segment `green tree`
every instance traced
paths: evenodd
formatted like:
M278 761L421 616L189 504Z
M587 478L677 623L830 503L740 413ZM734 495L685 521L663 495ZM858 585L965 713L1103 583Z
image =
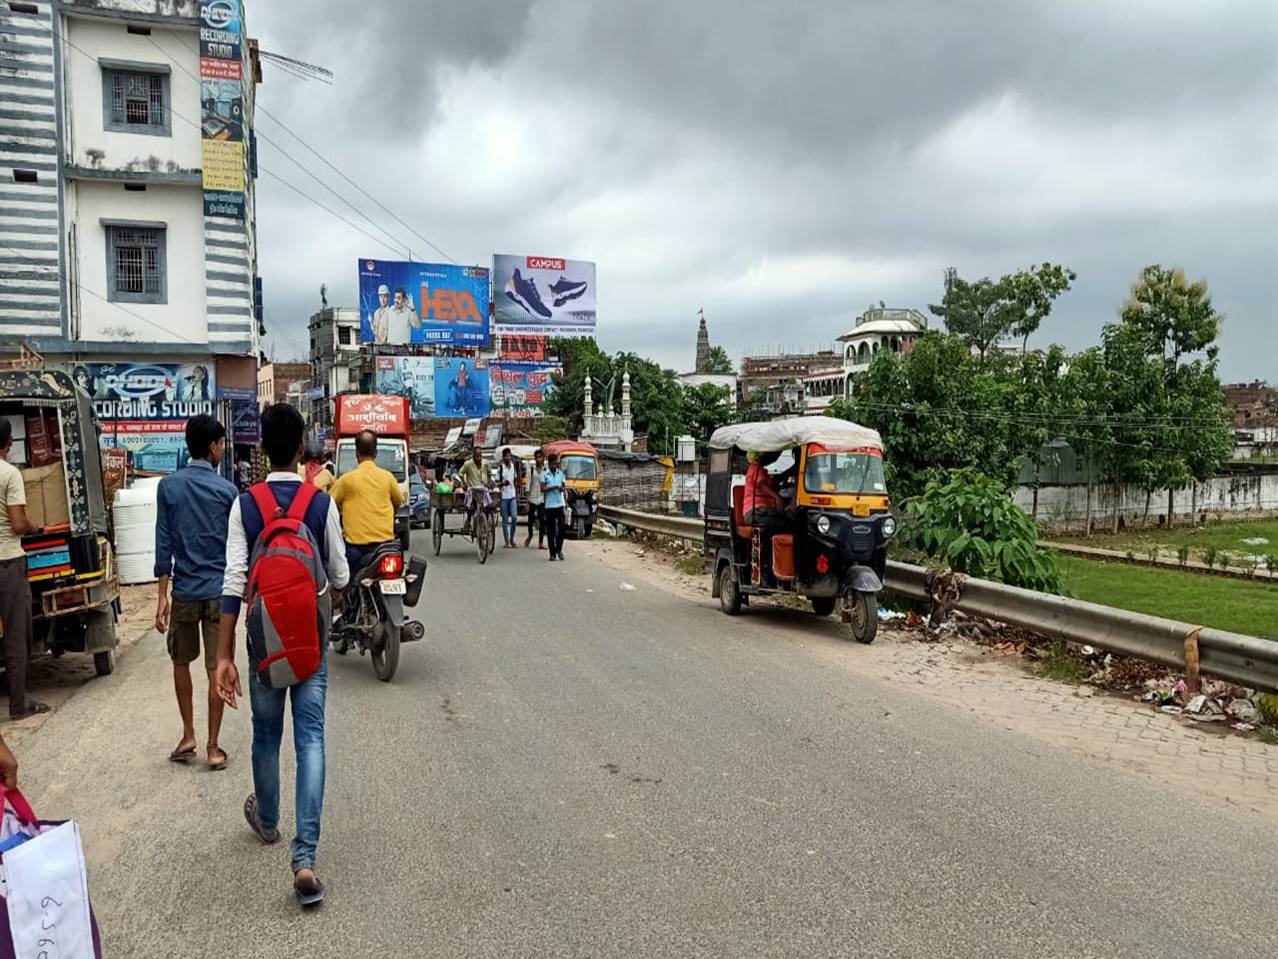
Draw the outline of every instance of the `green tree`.
M1114 448L1109 405L1109 370L1101 349L1094 347L1072 357L1062 383L1060 412L1063 436L1087 468L1085 520L1085 535L1091 534L1095 482L1099 479L1103 482L1111 478L1111 454Z
M709 352L704 372L712 374L730 375L736 372L732 362L724 348L720 346L711 346Z
M1006 275L995 281L987 277L971 282L956 276L946 290L942 303L930 305L931 312L945 320L947 331L963 338L978 354L983 364L997 340L1009 336L1022 338L1022 353L1026 351L1028 337L1037 330L1050 311L1056 298L1068 289L1076 276L1074 272L1055 264L1045 262L1029 269Z
M942 478L951 470L970 466L1010 488L1019 471L1025 452L1012 444L1026 442L1011 435L1007 407L1009 394L1016 388L997 364L987 368L976 361L963 337L933 331L919 338L907 354L880 351L865 372L859 375L851 396L831 404L829 413L879 430L885 446L885 469L895 496L906 497L922 492L929 480Z
M704 452L709 439L716 429L733 421L735 414L732 392L728 388L711 384L703 384L698 386L686 387L683 392L683 422L686 432L696 439L699 453Z

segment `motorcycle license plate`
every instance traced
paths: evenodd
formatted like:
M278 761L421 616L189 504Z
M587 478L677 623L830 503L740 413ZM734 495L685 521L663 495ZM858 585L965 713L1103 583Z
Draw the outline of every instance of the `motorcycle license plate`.
M402 579L380 580L380 592L387 595L404 595L406 592L406 582Z

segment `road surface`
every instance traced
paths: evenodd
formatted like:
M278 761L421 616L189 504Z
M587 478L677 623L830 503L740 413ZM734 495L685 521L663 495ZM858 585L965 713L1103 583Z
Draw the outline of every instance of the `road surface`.
M736 619L645 581L623 589L626 575L567 548L568 562L550 565L542 552L499 550L484 568L456 538L431 563L422 610L428 641L405 647L395 682L379 684L365 659L335 657L330 668L328 782L319 864L329 895L320 911L301 915L290 894L287 843L261 848L245 828L239 808L250 788L248 706L231 715L223 739L232 763L220 774L163 761L178 735L163 642L153 635L125 655L115 676L86 686L23 745L23 785L44 816L75 816L83 827L93 896L110 956L380 957L651 956L1134 956L1266 954L1278 940L1278 900L1272 894L1278 839L1272 820L1161 788L1152 780L989 726L957 709L831 665L831 655L857 657L834 623L791 611L756 611ZM286 798L282 831L291 836L292 809Z

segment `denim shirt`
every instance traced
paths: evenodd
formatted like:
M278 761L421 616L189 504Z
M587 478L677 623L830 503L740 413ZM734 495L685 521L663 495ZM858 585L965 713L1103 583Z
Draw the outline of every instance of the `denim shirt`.
M542 471L541 481L544 498L544 508L549 509L564 508L564 493L562 489L548 490L546 486L564 486L566 482L565 475L562 470L553 470L548 467Z
M191 459L186 466L161 480L157 495L155 576L172 576L173 598L191 600L216 599L222 595L229 511L237 495L236 487L218 474L206 460Z

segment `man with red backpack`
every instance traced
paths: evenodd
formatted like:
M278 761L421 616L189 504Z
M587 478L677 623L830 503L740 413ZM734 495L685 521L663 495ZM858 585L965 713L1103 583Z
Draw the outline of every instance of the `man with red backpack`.
M295 829L291 859L295 892L303 906L315 905L323 899L323 886L315 872L325 777L324 731L327 678L326 655L334 592L350 581L339 512L329 496L298 475L304 431L303 419L295 408L280 402L261 413L262 444L272 467L268 477L235 499L229 517L216 676L218 693L232 709L243 692L235 661L234 638L241 608L245 605L249 675L247 680L253 725L252 762L254 789L244 804L244 814L251 829L264 844L277 843L280 796L279 756L286 696L291 702L297 765Z

